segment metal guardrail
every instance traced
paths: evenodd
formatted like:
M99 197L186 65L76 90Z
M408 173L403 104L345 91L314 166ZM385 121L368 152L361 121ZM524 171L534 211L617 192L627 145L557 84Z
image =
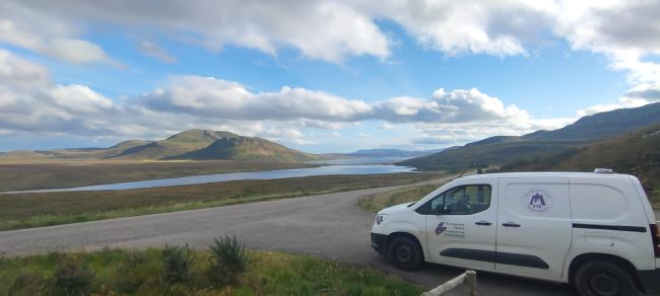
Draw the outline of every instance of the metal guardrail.
M477 289L476 272L473 270L467 270L466 272L431 290L423 293L422 296L439 296L444 295L450 291L465 283L466 295L473 296L477 296Z

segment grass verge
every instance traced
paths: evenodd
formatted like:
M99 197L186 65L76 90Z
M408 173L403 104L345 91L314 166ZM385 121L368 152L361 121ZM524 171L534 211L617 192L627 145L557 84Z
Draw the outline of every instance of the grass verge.
M408 184L427 180L438 177L438 174L420 173L399 173L401 174L319 176L273 180L248 180L185 186L115 191L41 193L0 195L0 230L7 230L63 224L178 211L293 197L369 188Z
M57 253L19 258L0 258L0 295L54 295L70 293L77 295L419 295L423 292L422 288L399 278L378 271L311 257L272 252L248 252L249 265L230 282L219 282L208 274L213 271L213 252L186 249L185 256L190 259L184 268L174 268L172 255L165 256L162 249L132 250L107 249L99 252L66 254ZM186 278L171 277L173 270L176 274L185 271Z

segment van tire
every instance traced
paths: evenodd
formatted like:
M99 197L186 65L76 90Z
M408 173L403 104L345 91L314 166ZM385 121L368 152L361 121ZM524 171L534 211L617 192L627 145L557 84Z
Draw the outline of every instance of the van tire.
M408 237L401 236L394 239L389 245L388 255L390 259L396 267L403 270L412 271L418 269L421 265L423 261L423 254L418 242Z
M617 264L605 261L591 261L585 263L578 267L573 280L576 289L581 296L619 296L636 295L637 291L635 282L631 275L623 268Z

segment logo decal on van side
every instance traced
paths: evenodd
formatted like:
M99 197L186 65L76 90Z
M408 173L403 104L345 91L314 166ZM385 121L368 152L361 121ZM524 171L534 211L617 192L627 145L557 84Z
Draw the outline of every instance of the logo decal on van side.
M442 235L446 237L464 238L466 236L465 223L447 222L439 222L439 223L435 230L436 235Z
M445 226L445 222L440 222L435 230L436 235L440 235L441 234L447 229L447 226Z
M546 193L540 190L532 190L526 194L523 200L524 204L530 211L535 212L543 212L551 208L552 204L552 198Z

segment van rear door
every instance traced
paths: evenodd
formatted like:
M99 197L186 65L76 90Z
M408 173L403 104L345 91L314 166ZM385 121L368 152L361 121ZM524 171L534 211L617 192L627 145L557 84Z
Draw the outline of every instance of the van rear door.
M496 247L497 255L495 270L504 273L554 280L562 279L563 265L572 241L572 231L569 188L569 179L564 177L533 176L535 177L521 177L501 178L499 184L499 200Z

